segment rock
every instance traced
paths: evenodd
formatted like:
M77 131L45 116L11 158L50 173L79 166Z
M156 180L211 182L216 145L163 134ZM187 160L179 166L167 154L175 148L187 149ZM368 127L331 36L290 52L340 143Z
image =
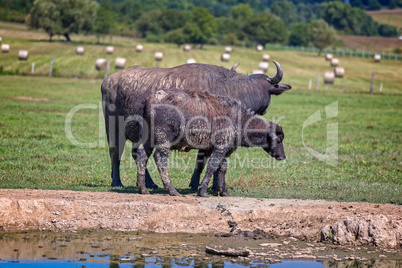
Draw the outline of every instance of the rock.
M396 227L384 215L357 215L348 217L346 219L336 222L333 226L326 225L321 231L321 241L328 240L332 240L335 244L344 245L348 244L361 245L371 245L392 248L400 247L402 244L401 240L402 236L402 227L399 223Z
M280 243L261 243L263 244L259 244L259 246L266 247L275 247L282 246L282 244Z
M250 251L246 249L238 250L232 249L230 248L222 250L218 249L215 249L211 247L206 246L206 253L219 255L232 256L241 256L245 257L249 256L250 252Z

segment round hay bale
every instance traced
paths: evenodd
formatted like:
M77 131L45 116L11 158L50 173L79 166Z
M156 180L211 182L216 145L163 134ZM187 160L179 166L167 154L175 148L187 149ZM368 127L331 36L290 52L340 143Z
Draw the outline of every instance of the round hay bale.
M187 44L186 43L183 47L183 49L186 53L187 52L191 50L191 45Z
M339 59L336 58L332 58L330 62L331 66L334 67L338 66L339 64Z
M163 53L161 52L156 52L154 56L155 56L155 60L157 61L161 61L163 58Z
M381 60L381 55L379 54L375 54L374 57L374 61L376 62L380 62Z
M325 72L324 75L324 83L327 84L333 84L334 82L335 76L334 72Z
M261 45L257 45L256 48L256 50L260 52L264 50L264 47Z
M226 53L230 54L232 51L232 47L228 46L226 46L225 49L225 53Z
M262 57L262 61L264 61L268 62L270 59L270 55L268 54L263 54Z
M114 47L112 46L107 46L106 49L106 53L109 54L113 54L114 52Z
M118 69L124 69L126 64L126 59L121 57L117 57L115 61L115 68Z
M259 69L263 71L263 72L267 72L267 71L269 67L269 63L264 61L263 61L259 63Z
M3 53L9 53L10 47L10 45L8 44L2 44L1 48Z
M333 57L333 55L329 53L325 54L325 59L326 61L330 61Z
M226 53L223 53L221 56L221 61L229 61L230 59L230 54Z
M186 63L189 64L196 63L196 60L192 58L190 58L186 60Z
M20 50L18 54L18 59L21 60L27 60L29 55L29 52L26 50Z
M264 72L260 69L253 69L252 72L252 74L264 74Z
M143 50L143 45L140 45L140 44L136 46L136 52L142 52Z
M338 67L334 68L334 71L335 77L340 78L342 78L344 76L345 72L344 68L342 67Z
M104 70L106 67L107 63L106 59L102 58L100 58L96 60L95 65L96 70L101 71L99 70Z
M84 53L84 47L80 46L76 48L76 54L79 55L83 55Z

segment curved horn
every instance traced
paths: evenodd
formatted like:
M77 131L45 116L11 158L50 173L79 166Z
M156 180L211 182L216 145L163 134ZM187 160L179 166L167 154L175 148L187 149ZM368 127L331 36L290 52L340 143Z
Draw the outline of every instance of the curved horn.
M281 66L277 61L273 61L274 64L276 65L277 71L276 75L272 78L268 77L268 81L272 84L277 84L282 80L283 76L283 70Z
M236 65L235 63L231 69L232 71L236 71L236 69L239 65L241 63L236 63Z

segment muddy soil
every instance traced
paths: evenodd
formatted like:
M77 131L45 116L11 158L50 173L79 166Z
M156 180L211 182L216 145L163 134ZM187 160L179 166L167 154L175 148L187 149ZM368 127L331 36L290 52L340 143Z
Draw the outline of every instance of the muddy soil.
M291 237L315 242L325 240L342 245L369 245L400 249L402 245L402 207L397 205L347 202L339 202L319 200L271 199L261 199L237 197L218 197L200 198L190 195L179 197L173 197L161 194L147 195L106 192L88 192L18 189L0 189L0 231L21 231L25 230L62 231L95 230L99 229L119 231L134 231L164 233L205 233L212 234L243 235L249 231L274 237Z

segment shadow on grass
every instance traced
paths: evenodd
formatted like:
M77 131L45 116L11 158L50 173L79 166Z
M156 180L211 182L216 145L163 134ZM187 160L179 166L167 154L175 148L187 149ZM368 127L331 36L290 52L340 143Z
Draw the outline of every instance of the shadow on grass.
M112 188L111 187L110 192L123 193L129 193L138 194L138 187L134 186L128 186L126 187L118 187ZM176 189L180 194L185 195L193 195L197 193L197 191L193 190L190 188L176 188ZM149 189L150 194L167 195L168 195L168 193L165 189L161 188L157 188L159 189ZM208 195L212 196L216 196L218 192L213 191L210 187L208 190Z

